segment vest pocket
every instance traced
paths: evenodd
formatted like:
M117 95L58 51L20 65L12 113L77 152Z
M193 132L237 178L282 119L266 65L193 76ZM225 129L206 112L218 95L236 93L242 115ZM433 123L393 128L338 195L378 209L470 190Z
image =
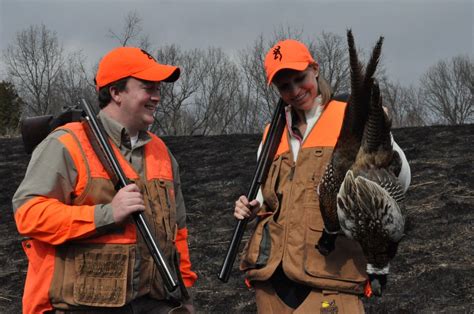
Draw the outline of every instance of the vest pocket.
M321 255L315 246L323 231L318 231L307 229L307 234L305 246L304 264L305 270L307 274L314 277L334 279L346 281L361 282L365 281L365 272L366 262L361 250L359 244L343 236L338 236L336 243L336 249L327 256Z
M266 216L259 221L244 250L242 255L241 264L241 269L261 268L265 266L269 258L272 247L272 229L276 227L270 227L271 223L281 227L274 220L279 213L279 209L281 197L275 192L282 160L282 156L279 156L274 159L265 182L262 186L262 192L265 200L260 210L261 212L270 213L269 216Z
M260 250L260 245L262 241L265 226L270 218L269 216L259 223L258 223L253 233L247 243L242 254L241 263L241 269L258 268L256 266Z
M281 238L284 228L273 220L273 216L269 216L259 223L252 236L247 244L242 257L241 266L241 270L254 269L262 268L266 266L271 257L271 253L275 253L281 249Z
M365 281L366 277L366 261L360 246L356 241L349 239L343 235L338 235L335 246L335 250L325 257L319 253L315 246L322 234L323 226L322 218L317 208L306 208L306 214L309 218L305 238L304 261L304 268L306 273L312 277L354 282L359 283Z
M75 259L75 266L76 280L74 286L74 299L79 304L91 306L121 306L125 304L125 300L127 288L127 277L129 262L129 254L128 250L122 250L122 252L104 253L99 251L95 252L92 250L81 250L79 249Z
M276 212L279 208L280 204L280 200L277 194L277 189L278 179L281 167L282 160L283 160L282 156L278 156L273 162L270 168L266 179L264 183L261 188L265 203L267 203L271 211Z
M55 291L60 295L51 295L52 305L65 303L72 307L83 306L110 307L119 307L124 305L132 299L133 289L132 284L132 279L135 257L135 245L109 244L82 244L80 245L69 245L67 249L66 258L61 260L55 259L58 264L55 272L61 271L64 273L54 277L63 280L62 284L54 280L53 281L51 293ZM59 309L64 306L58 306Z
M174 196L174 191L172 191L172 182L160 180L152 180L147 186L147 190L150 196L149 202L152 209L154 222L156 225L159 239L163 239L160 243L164 251L166 246L170 245L176 231L175 227L176 223L176 208Z

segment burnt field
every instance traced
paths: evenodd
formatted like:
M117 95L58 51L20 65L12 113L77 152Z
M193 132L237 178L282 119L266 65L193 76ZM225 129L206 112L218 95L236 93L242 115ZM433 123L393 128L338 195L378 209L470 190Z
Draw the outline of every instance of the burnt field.
M395 139L404 150L411 165L412 183L407 195L406 208L406 236L400 244L399 253L392 263L388 286L382 298L372 298L364 301L367 313L474 313L473 299L474 253L473 240L474 178L473 174L474 152L474 125L453 127L437 126L394 130ZM190 233L190 249L193 265L199 276L195 289L195 304L199 313L251 313L256 311L252 291L248 290L235 264L231 278L227 284L221 283L217 276L235 224L232 214L234 201L238 196L247 192L256 162L256 150L261 137L257 135L231 135L208 137L172 137L164 139L180 163L184 194L188 211L188 225ZM20 138L0 139L0 177L1 181L0 206L0 313L20 313L22 292L27 266L27 261L20 244L21 238L18 234L13 220L10 200L23 177L29 158L24 152Z

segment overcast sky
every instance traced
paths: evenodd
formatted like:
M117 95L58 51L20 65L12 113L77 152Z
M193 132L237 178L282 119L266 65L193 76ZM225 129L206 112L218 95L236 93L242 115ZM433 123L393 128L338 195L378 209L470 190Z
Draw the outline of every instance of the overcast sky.
M70 51L81 49L92 65L104 54L118 43L107 36L108 28L119 31L128 12L135 10L143 21L143 33L148 34L151 42L156 46L175 43L185 49L192 48L220 47L229 52L235 52L251 45L261 32L269 39L273 31L281 25L304 30L304 37L317 36L322 30L344 36L347 28L352 28L358 46L364 49L370 49L380 35L384 36L384 63L390 78L404 85L416 83L424 72L437 61L461 54L474 55L473 36L474 26L473 22L474 0L326 0L303 1L237 0L204 1L198 0L139 1L125 0L0 0L0 50L4 50L14 40L15 34L33 24L45 24L47 28L55 32L66 50ZM5 78L3 64L0 68L0 79Z

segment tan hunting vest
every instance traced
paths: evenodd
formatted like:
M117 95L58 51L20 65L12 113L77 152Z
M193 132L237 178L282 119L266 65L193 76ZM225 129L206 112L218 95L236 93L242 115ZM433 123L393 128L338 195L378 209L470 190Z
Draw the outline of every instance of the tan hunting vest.
M53 275L49 291L51 303L57 309L79 309L85 306L104 307L119 307L142 295L148 294L155 299L165 299L166 295L161 277L147 248L134 223L131 221L120 228L93 237L56 246ZM143 192L146 207L145 216L152 232L169 265L175 273L178 267L174 242L176 231L176 210L171 159L164 143L151 133L152 140L144 146L145 180L142 180L114 145L115 153L126 176L137 184ZM80 123L70 123L61 128L69 133L60 137L60 141L66 146L74 161L78 172L78 177L73 205L109 204L116 192L108 174L95 153Z
M309 134L302 144L295 164L289 143L289 134L286 128L265 182L262 187L264 202L258 214L258 223L243 253L240 268L246 272L246 277L251 281L263 281L269 279L281 263L286 276L292 280L317 288L359 294L364 292L366 262L359 244L339 234L335 250L326 257L321 255L315 247L323 231L323 223L320 211L317 188L326 166L329 162L341 129L346 103L331 100Z

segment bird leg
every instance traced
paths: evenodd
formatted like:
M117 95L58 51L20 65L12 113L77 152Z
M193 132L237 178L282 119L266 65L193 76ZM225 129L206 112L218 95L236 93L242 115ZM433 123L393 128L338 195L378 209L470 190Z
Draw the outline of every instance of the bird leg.
M387 274L368 274L369 279L372 291L375 296L382 296L382 294L385 289L387 282Z
M315 248L317 248L321 255L326 256L328 256L335 248L335 242L337 237L337 233L329 233L324 229L320 238L318 242L315 246Z

